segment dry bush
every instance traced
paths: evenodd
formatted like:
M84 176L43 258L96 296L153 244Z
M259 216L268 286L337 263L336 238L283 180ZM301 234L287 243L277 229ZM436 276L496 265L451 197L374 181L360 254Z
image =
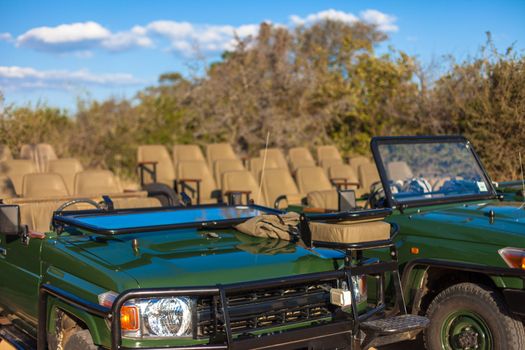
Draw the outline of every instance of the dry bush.
M15 151L24 143L49 142L55 146L60 156L72 155L82 159L86 166L108 168L124 176L135 176L135 154L137 145L157 143L169 146L179 143L231 142L241 154L255 155L264 146L267 133L271 132L270 145L286 148L299 145L312 147L317 144L336 143L345 154L369 154L369 139L375 135L424 134L463 134L471 139L494 179L517 178L519 174L518 151L525 153L525 58L510 50L502 54L495 50L489 38L487 46L475 57L462 63L452 63L446 73L435 79L428 78L437 72L423 70L418 61L402 52L391 49L387 54L377 55L374 49L387 38L373 27L360 23L349 25L337 22L327 21L308 27L299 27L293 31L263 23L256 37L239 40L235 50L223 54L222 60L209 66L204 76L187 80L177 73L162 74L157 85L142 90L132 100L80 101L76 114L70 115L65 111L43 105L21 107L7 106L0 113L0 138Z

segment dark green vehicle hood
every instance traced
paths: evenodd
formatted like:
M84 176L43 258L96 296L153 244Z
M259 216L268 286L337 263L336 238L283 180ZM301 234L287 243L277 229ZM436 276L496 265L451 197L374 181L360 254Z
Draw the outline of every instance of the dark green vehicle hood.
M523 203L513 202L502 202L494 200L492 201L451 205L428 208L421 208L419 212L414 212L407 215L407 220L403 220L402 229L409 233L428 234L437 233L450 235L451 240L473 241L477 243L487 243L493 245L525 247L525 209Z
M111 237L91 236L73 236L65 238L75 246L76 253L107 269L123 273L135 279L141 288L214 285L264 279L322 271L333 270L337 263L337 259L343 257L340 252L329 250L308 250L296 244L281 240L256 238L231 230L219 230L212 232L219 237L214 238L204 232L191 229L184 230L128 234ZM132 242L135 238L138 242L138 249L134 251Z

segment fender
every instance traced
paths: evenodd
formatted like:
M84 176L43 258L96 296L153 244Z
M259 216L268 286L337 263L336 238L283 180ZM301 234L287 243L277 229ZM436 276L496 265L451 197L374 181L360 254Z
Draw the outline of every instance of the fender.
M501 278L510 277L521 278L525 283L525 271L516 269L501 267L497 267L461 262L436 259L416 259L407 263L403 269L402 278L402 286L405 292L405 297L411 301L410 305L416 305L412 309L412 313L417 313L423 294L423 283L427 277L429 268L437 268L477 273L485 275L493 280L496 286L502 289L506 287ZM507 304L509 301L507 289L503 294ZM412 291L411 286L416 288L416 292L412 295L409 293Z
M48 284L40 285L39 291L38 310L38 321L37 342L38 350L43 350L47 348L47 332L52 330L54 325L54 318L53 313L48 313L55 304L60 308L72 314L84 322L92 332L93 340L98 343L102 342L99 332L95 331L97 329L105 329L107 326L100 328L99 322L103 323L105 319L109 318L110 312L108 308L90 302L76 296L59 288L54 287Z

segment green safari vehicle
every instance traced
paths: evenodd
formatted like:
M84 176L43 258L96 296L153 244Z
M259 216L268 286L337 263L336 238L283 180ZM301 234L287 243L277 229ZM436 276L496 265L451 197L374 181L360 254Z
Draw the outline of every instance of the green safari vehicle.
M33 207L0 204L0 312L0 337L17 349L61 349L65 350L124 349L195 349L208 350L231 349L363 349L413 338L428 325L427 317L408 314L404 303L393 240L398 226L382 221L392 210L380 209L322 215L314 218L299 217L295 225L284 225L290 240L252 236L235 229L239 224L265 217L281 220L285 214L277 210L257 206L217 205L131 209L112 209L110 198L105 196L106 208L90 200L77 199L55 208L47 219L52 224L48 233L33 232L21 222L21 210L42 210L43 204L37 201ZM366 258L363 252L380 248L389 250L388 258ZM391 300L385 298L387 277L394 281L396 292ZM68 205L82 203L97 206L86 210L65 210ZM369 241L365 238L381 228L381 236ZM331 232L341 233L342 238L332 239ZM375 285L367 292L368 280ZM353 234L362 236L358 241Z
M425 345L428 350L469 349L497 349L514 350L525 349L524 317L525 311L525 205L498 193L469 141L461 136L377 137L372 140L371 147L381 180L369 197L369 205L374 208L391 208L394 212L387 220L400 226L400 231L395 240L398 248L405 297L411 313L425 315L430 319L430 325L424 333Z

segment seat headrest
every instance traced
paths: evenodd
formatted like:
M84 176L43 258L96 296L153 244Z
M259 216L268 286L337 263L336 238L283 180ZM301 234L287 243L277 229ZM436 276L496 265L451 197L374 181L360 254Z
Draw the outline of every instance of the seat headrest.
M193 160L200 161L204 161L204 157L202 151L198 145L173 145L173 159L175 164L181 161Z
M10 176L16 174L25 174L32 173L36 172L36 168L34 163L30 160L20 159L10 159L12 160L7 160L1 163L0 164L0 171L2 174L6 174Z
M324 158L326 159L322 159L320 162L321 167L327 171L333 166L344 164L341 158Z
M48 196L56 197L69 195L65 182L59 174L51 173L34 173L24 175L22 182L22 196L25 197L50 197Z
M300 192L306 193L314 191L332 190L332 185L326 175L325 171L320 167L305 167L297 169L296 174L296 178L298 186Z
M88 170L80 172L75 175L74 188L75 195L103 195L123 192L120 183L111 171L105 170Z
M144 161L163 161L167 159L171 162L171 158L169 155L168 151L164 145L140 145L137 150L137 157L139 162Z
M77 159L73 158L64 158L60 159L50 160L48 166L48 171L56 173L75 173L79 172L83 170L81 163Z
M214 174L216 182L222 187L223 183L222 175L226 172L233 171L240 171L245 169L241 161L237 159L219 159L215 161L214 168Z
M290 158L291 159L303 159L314 160L309 150L305 147L296 147L289 149L288 153Z
M252 173L246 170L239 171L229 171L224 173L222 178L223 184L223 191L226 195L226 192L245 191L250 191L250 199L254 200L255 203L261 205L266 205L262 195L262 191L259 191L259 186L254 178Z
M232 147L229 143L216 143L207 145L206 150L206 154L209 166L213 166L214 161L218 159L238 159Z
M317 156L319 161L323 159L332 158L342 159L338 149L335 146L331 145L326 145L324 146L318 146L317 149Z
M39 157L43 159L44 160L52 160L57 159L56 153L53 146L49 144L45 143L40 143L36 145L36 149Z
M401 180L402 181L409 179L414 177L413 172L405 161L396 161L392 162L389 162L387 168L389 175L389 179L395 181Z
M364 164L372 164L372 161L368 158L364 156L360 155L359 156L355 156L350 158L349 161L350 167L351 165L354 169L354 170L358 171L359 167Z

